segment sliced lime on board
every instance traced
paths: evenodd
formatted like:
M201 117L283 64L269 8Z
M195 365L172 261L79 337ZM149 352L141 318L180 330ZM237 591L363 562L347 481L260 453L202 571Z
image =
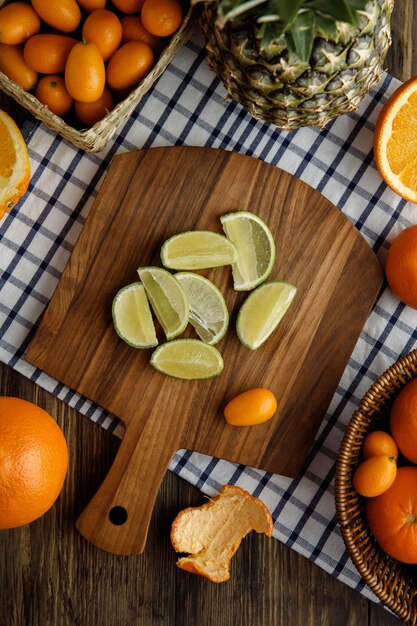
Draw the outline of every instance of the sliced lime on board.
M232 266L232 270L235 290L242 291L250 290L265 281L271 272L275 261L276 249L273 237L268 227L260 217L250 212L242 211L223 215L220 219L224 230L227 236L236 246L238 253L237 261Z
M183 270L189 270L204 269L232 264L237 260L238 254L234 245L226 236L210 231L188 231L173 236L165 241L161 249L161 259L164 266L172 269Z
M185 293L178 280L166 270L158 267L149 266L139 268L138 273L154 312L164 331L167 339L171 339L182 333L185 329L189 320L189 306Z
M193 379L205 379L214 377L218 375L222 372L224 366L222 357L220 353L215 347L195 339L179 339L165 343L160 346L152 353L150 364L159 372L176 378L192 380Z
M256 349L264 343L277 327L294 299L296 292L296 287L286 282L280 281L271 281L261 285L250 294L245 301L239 311L236 324L236 328L239 339L246 347L253 350Z
M195 329L201 340L211 345L218 343L223 337L227 331L229 320L229 314L225 300L219 289L209 280L201 275L189 272L180 272L174 275L180 283L184 290L188 300L190 311L190 322Z
M118 335L128 344L136 348L147 348L154 347L158 344L151 312L145 290L142 284L138 282L126 286L117 293L113 301L112 310L113 324Z

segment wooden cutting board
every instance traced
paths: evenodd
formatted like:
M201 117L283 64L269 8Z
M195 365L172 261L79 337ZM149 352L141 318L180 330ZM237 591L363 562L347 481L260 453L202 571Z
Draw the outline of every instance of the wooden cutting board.
M298 179L273 166L239 154L214 149L177 147L145 150L122 154L113 160L69 262L26 356L29 361L123 420L127 431L108 476L76 523L81 533L100 548L120 554L140 553L144 547L153 504L166 468L177 449L186 448L293 477L298 474L383 280L383 273L374 253L349 220L323 196ZM135 270L142 265L160 264L159 251L165 238L185 230L210 229L221 232L219 217L228 211L248 210L260 215L272 230L277 246L277 259L271 277L291 282L298 287L296 298L277 331L261 348L252 352L239 343L234 330L236 313L247 294L233 291L230 267L201 272L215 282L225 295L231 314L230 330L218 346L226 365L221 376L211 380L181 381L158 374L149 363L151 351L135 350L120 340L112 328L111 305L114 296L122 286L139 279ZM277 396L279 408L273 419L261 426L243 428L228 426L222 412L226 403L242 391L257 387L269 387Z

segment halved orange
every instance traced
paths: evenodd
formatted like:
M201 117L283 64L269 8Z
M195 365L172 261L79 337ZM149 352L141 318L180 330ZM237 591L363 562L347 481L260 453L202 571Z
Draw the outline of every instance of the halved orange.
M19 129L11 117L4 112L0 110L0 218L13 207L16 202L26 191L28 187L30 179L30 163L27 148L23 137Z
M378 169L387 184L404 199L417 203L417 76L406 82L393 93L381 110L376 127L374 145L374 155Z

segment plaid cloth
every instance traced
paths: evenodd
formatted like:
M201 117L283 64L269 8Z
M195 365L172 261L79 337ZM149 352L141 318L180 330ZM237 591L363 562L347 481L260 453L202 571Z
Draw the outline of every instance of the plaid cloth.
M254 119L239 105L225 99L225 90L204 60L201 35L197 32L192 39L178 54L162 76L108 146L98 154L88 155L62 140L42 124L26 128L32 171L29 194L0 222L0 359L104 427L121 436L124 428L115 418L27 363L22 357L33 336L41 315L49 301L85 221L111 158L119 152L154 146L179 145L205 146L237 151L274 164L299 177L324 194L352 220L383 263L388 244L400 231L415 220L415 208L386 187L375 168L372 151L374 124L381 106L399 83L388 75L364 98L360 111L339 117L324 130L305 128L290 134ZM263 500L272 513L275 521L274 536L310 559L339 579L373 599L348 557L336 522L333 483L337 452L346 426L357 404L372 382L399 356L416 347L417 333L417 311L404 306L386 288L371 313L344 372L304 467L302 477L295 480L183 450L177 451L169 468L209 495L216 493L224 483L238 484Z

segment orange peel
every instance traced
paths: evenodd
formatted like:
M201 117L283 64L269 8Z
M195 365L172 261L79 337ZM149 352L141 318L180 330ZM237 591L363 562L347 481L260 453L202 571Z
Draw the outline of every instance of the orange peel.
M26 191L28 187L30 178L30 163L27 148L21 132L11 117L4 112L0 110L0 218L13 207L18 200Z
M189 554L177 560L177 566L181 569L203 576L212 581L218 583L226 581L230 578L230 565L231 559L238 549L243 538L253 530L271 537L273 528L273 522L272 517L266 505L243 489L233 485L224 485L218 495L202 506L186 508L178 514L172 525L170 538L175 551Z

